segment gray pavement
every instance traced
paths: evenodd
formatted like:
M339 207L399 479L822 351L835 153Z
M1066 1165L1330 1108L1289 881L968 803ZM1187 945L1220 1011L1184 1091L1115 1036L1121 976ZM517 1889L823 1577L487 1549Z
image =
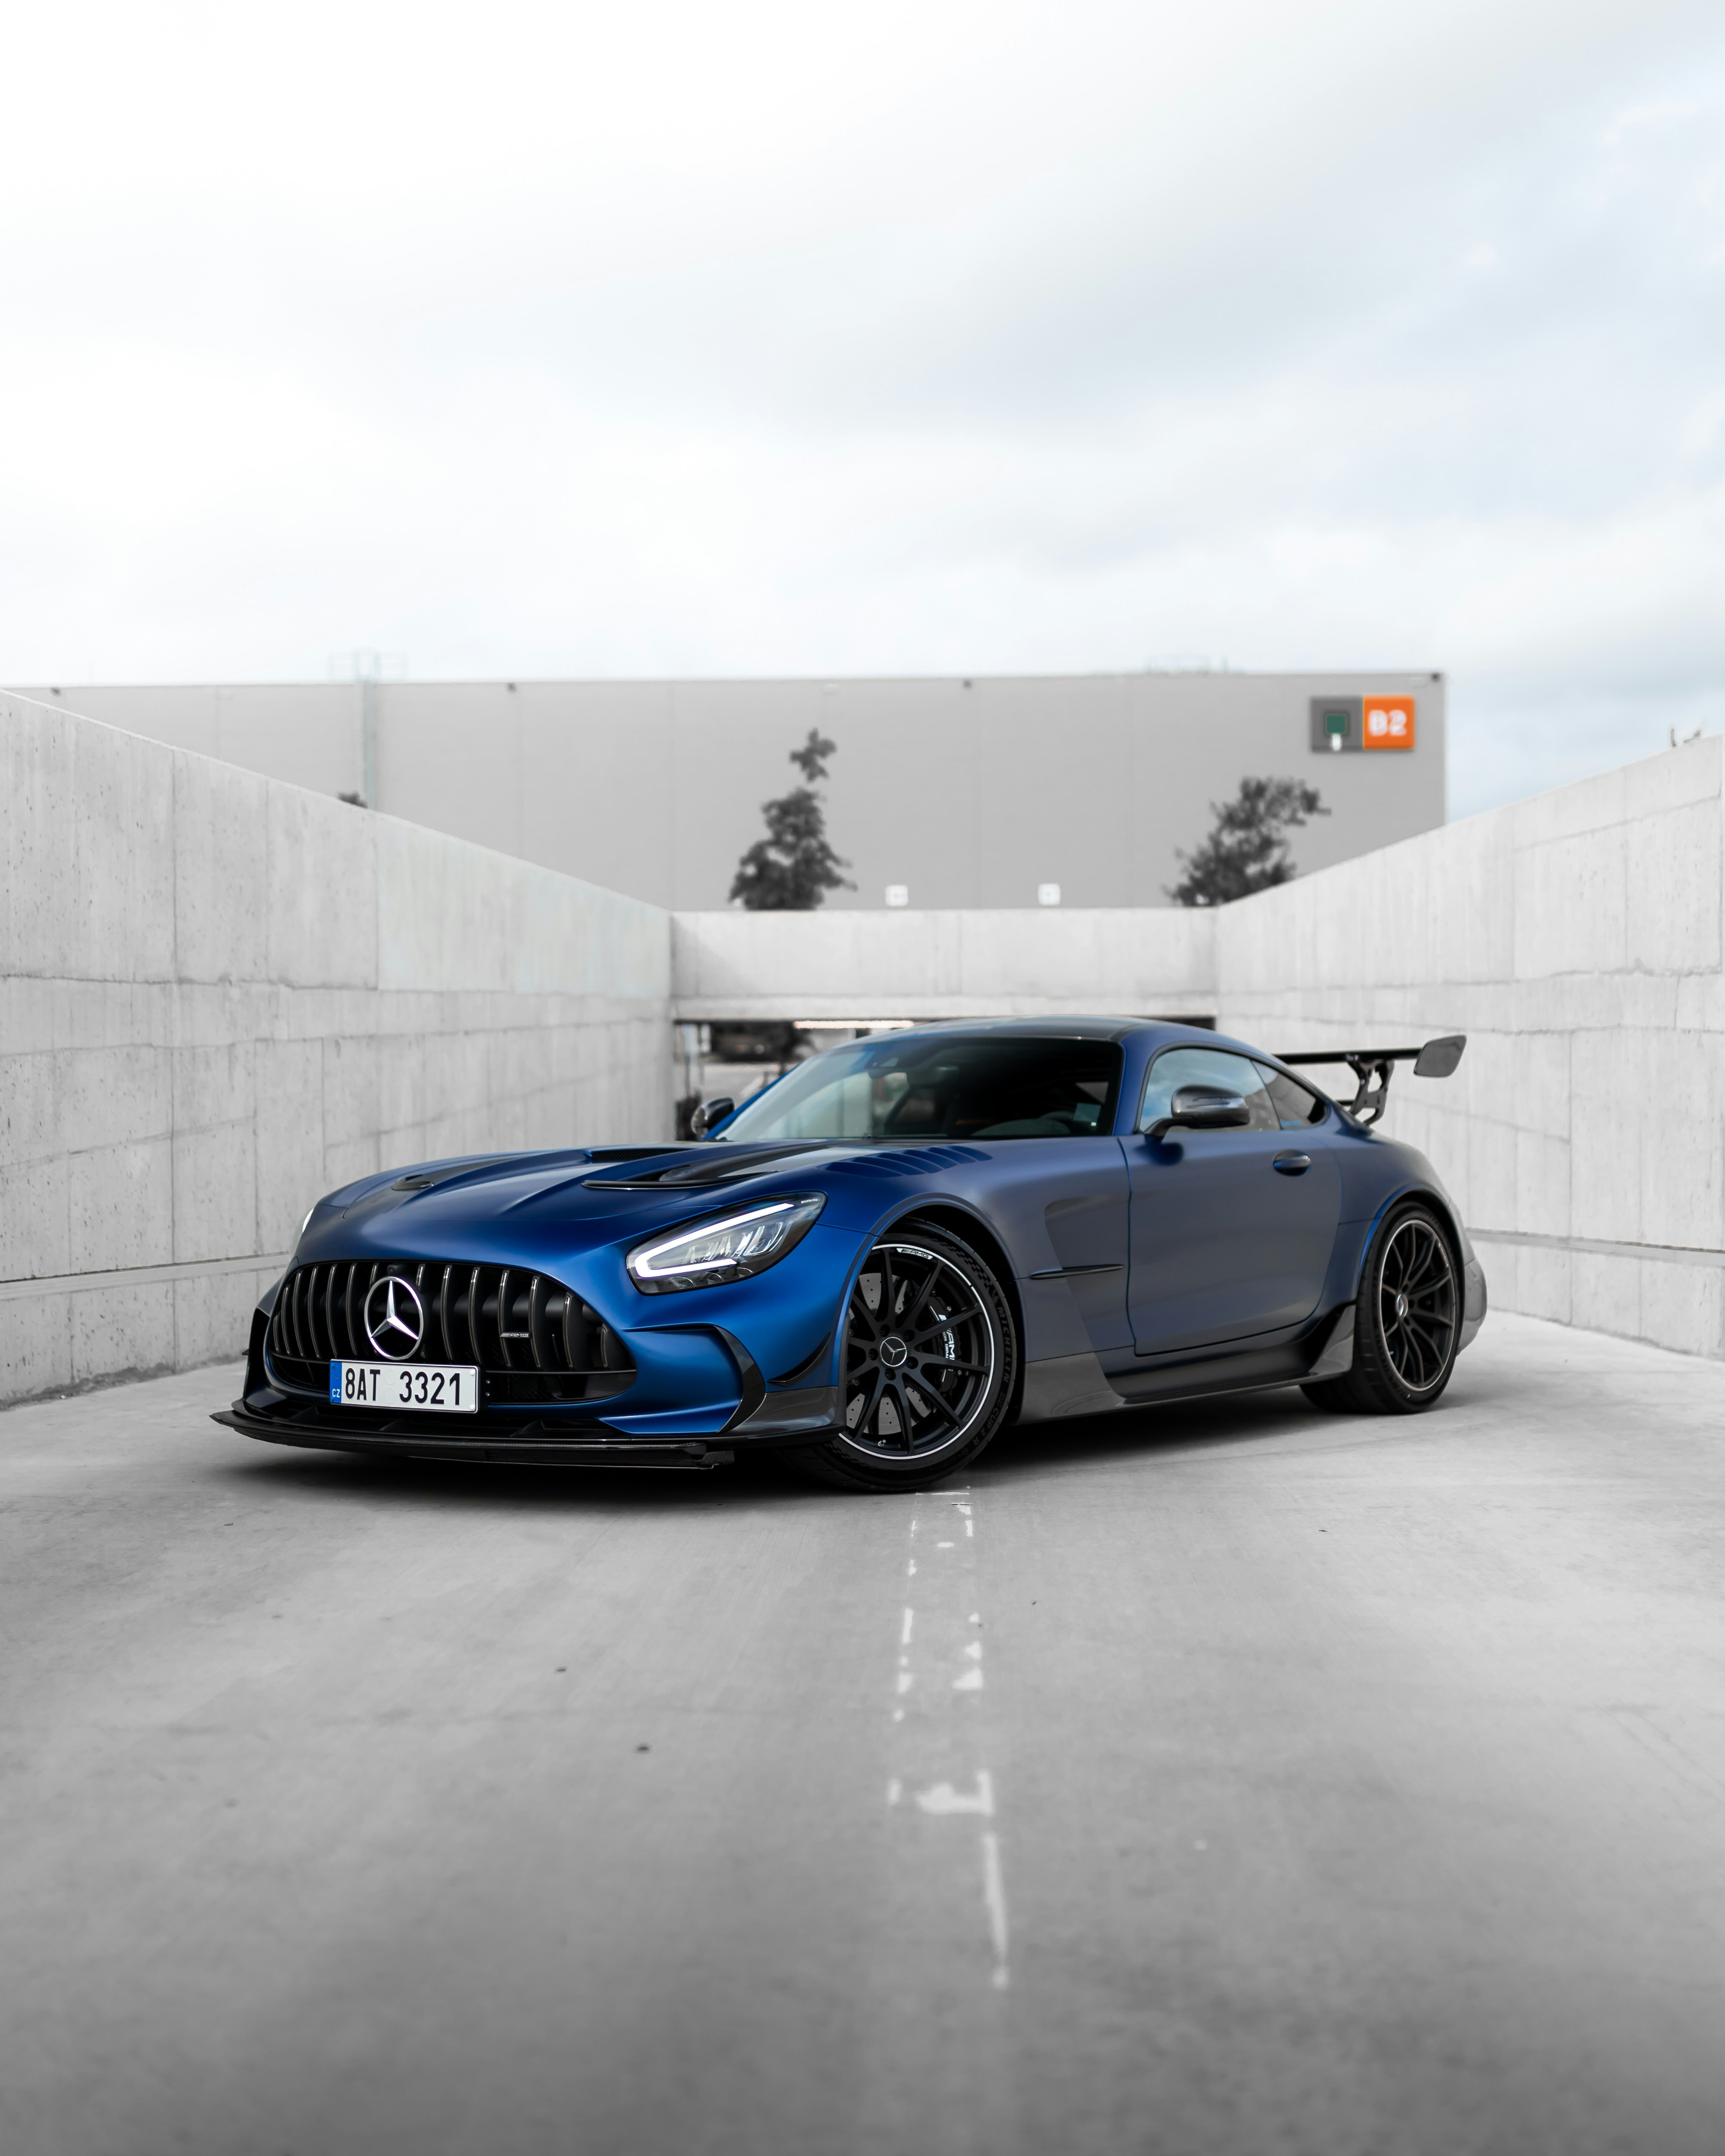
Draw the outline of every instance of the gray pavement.
M1724 1366L1496 1316L1436 1414L1401 1424L1322 1417L1286 1394L1014 1434L961 1488L922 1499L850 1499L784 1486L763 1469L691 1476L385 1467L254 1445L207 1423L234 1374L213 1370L0 1414L0 2144L9 2156L438 2156L438 2152L1171 2152L1171 2156L1716 2154L1725 2143Z

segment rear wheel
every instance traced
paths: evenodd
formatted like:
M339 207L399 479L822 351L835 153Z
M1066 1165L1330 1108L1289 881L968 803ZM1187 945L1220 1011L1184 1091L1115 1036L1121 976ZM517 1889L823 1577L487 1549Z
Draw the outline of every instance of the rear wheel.
M1348 1373L1301 1388L1312 1404L1330 1411L1404 1414L1420 1412L1434 1405L1449 1383L1457 1351L1461 1311L1461 1275L1449 1235L1432 1209L1420 1200L1409 1200L1392 1209L1379 1228L1368 1252L1355 1309L1354 1365Z
M969 1245L943 1232L911 1227L896 1230L876 1243L860 1270L846 1313L840 1396L841 1427L829 1440L787 1455L789 1464L829 1486L875 1491L911 1489L942 1480L976 1460L1004 1421L1016 1378L1018 1348L1009 1304L991 1268Z

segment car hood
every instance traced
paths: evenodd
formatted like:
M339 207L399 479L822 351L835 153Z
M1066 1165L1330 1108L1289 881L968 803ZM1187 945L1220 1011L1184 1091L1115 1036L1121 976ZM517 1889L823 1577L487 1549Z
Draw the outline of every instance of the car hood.
M297 1263L372 1256L542 1263L552 1270L557 1258L721 1207L736 1187L818 1186L837 1170L839 1183L875 1185L880 1178L927 1174L988 1157L973 1147L887 1147L866 1141L814 1141L748 1147L696 1142L659 1147L593 1147L445 1160L388 1172L347 1186L320 1202L295 1254Z

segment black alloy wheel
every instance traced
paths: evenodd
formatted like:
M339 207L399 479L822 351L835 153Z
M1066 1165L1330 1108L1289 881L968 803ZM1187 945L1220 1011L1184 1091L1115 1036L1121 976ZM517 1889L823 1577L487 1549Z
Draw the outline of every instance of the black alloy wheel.
M912 1226L894 1231L877 1242L861 1268L846 1312L840 1389L841 1426L829 1440L793 1455L793 1463L826 1483L860 1489L905 1489L941 1479L975 1459L998 1430L1011 1399L1017 1368L1017 1340L1009 1303L991 1269L974 1250L949 1234Z
M1447 1229L1427 1204L1414 1199L1393 1209L1381 1225L1368 1253L1355 1307L1354 1367L1344 1375L1305 1386L1307 1397L1325 1409L1404 1414L1420 1411L1435 1404L1452 1375L1463 1312L1458 1257Z
M1430 1217L1411 1213L1395 1224L1385 1241L1377 1279L1377 1315L1385 1355L1399 1381L1412 1394L1425 1394L1445 1378L1451 1365L1457 1318L1455 1270L1441 1233Z

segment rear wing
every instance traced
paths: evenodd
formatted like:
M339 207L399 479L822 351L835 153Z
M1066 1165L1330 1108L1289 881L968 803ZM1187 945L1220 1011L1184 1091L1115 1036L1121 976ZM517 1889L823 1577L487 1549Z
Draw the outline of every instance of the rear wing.
M1355 1121L1368 1125L1374 1124L1383 1115L1394 1065L1399 1062L1412 1062L1415 1076L1445 1078L1456 1070L1467 1042L1466 1034L1436 1038L1415 1049L1340 1050L1283 1055L1277 1059L1288 1066L1347 1064L1357 1079L1357 1094L1346 1110Z

